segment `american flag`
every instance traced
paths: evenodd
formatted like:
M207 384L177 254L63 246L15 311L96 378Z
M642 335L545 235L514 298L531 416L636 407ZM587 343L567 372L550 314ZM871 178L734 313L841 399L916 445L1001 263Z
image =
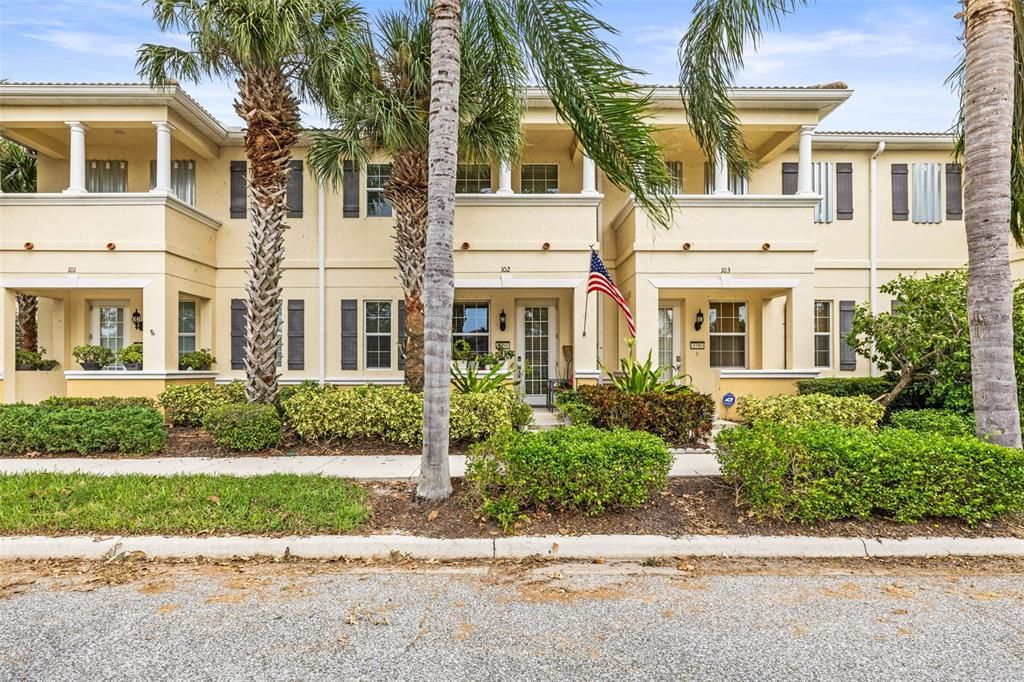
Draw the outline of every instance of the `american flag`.
M634 318L624 297L614 282L602 261L596 252L591 250L590 271L588 282L587 293L595 291L605 294L612 298L623 312L631 336L636 338L636 328Z

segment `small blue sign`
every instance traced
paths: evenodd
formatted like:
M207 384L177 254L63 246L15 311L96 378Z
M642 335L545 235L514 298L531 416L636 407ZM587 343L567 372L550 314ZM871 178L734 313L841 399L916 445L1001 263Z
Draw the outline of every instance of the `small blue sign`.
M723 395L722 402L725 407L732 407L736 401L736 396L730 392Z

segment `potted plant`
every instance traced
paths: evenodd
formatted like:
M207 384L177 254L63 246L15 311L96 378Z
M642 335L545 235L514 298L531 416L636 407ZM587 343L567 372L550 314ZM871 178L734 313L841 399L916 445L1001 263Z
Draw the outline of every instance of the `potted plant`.
M17 349L15 355L16 371L36 371L42 359L41 353L36 352L23 349Z
M202 349L184 354L179 360L179 369L184 370L209 370L212 364L216 361L208 349Z
M106 347L95 345L81 345L73 348L72 353L73 357L78 361L83 370L92 371L101 370L104 366L113 362L115 358L113 351Z
M120 350L118 354L120 362L126 370L135 371L141 370L143 365L143 347L142 343L133 343Z

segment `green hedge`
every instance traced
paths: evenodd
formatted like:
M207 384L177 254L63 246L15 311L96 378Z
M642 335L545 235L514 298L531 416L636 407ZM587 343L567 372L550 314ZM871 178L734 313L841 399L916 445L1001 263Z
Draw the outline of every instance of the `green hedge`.
M862 426L875 427L884 416L885 408L865 395L846 397L837 397L821 393L798 395L776 395L760 398L749 396L741 397L737 403L738 412L743 420L749 423L769 422L802 425L825 421L847 426Z
M41 401L38 406L48 409L60 409L86 407L93 407L99 409L111 409L125 407L142 407L154 409L158 406L153 399L145 397L127 397L107 396L91 398L87 397L74 397L52 396Z
M886 393L894 387L894 382L882 377L828 377L824 378L800 380L795 382L799 395L824 394L840 397L850 397L864 395L874 399Z
M227 404L214 407L207 411L203 420L203 427L219 446L240 451L256 451L276 446L280 443L282 434L282 425L276 408L272 405L254 404Z
M948 436L973 436L975 432L973 419L969 416L947 410L931 409L922 409L920 410L905 410L893 413L890 418L889 423L891 427L926 433L936 433Z
M687 391L674 393L654 392L636 394L624 392L611 385L581 386L574 391L561 391L558 397L558 407L576 424L587 424L607 430L621 428L652 433L675 445L683 445L702 441L711 433L714 417L714 402L710 395Z
M349 389L330 387L310 387L297 391L281 403L288 423L303 439L317 441L357 438L377 439L415 446L422 441L423 396L410 392L405 386L363 386ZM451 401L450 438L454 441L483 439L503 429L520 429L528 425L532 415L532 409L520 401L514 390L504 388L483 393L462 394L452 393Z
M848 428L825 422L803 427L781 424L762 423L754 426L726 429L717 436L718 454L724 477L736 486L742 498L759 514L782 519L810 522L862 518L876 513L905 523L928 517L954 518L974 524L1009 511L1024 512L1024 452L989 444L968 436L955 437L897 429Z
M159 404L165 408L168 418L173 424L185 426L200 426L207 411L214 407L227 404L242 404L246 402L244 385L240 382L233 382L228 384L199 383L168 386L158 397Z
M623 430L607 431L585 426L570 426L537 433L517 433L505 432L471 448L467 457L466 480L485 515L494 520L507 531L531 509L578 510L590 516L613 508L642 506L654 492L665 489L672 459L664 440L648 433Z
M104 409L93 407L56 408L17 404L0 406L0 452L9 453L44 452L49 453L73 452L83 454L106 452L137 453L150 453L160 451L166 443L166 432L161 414L155 408L139 407L115 407Z

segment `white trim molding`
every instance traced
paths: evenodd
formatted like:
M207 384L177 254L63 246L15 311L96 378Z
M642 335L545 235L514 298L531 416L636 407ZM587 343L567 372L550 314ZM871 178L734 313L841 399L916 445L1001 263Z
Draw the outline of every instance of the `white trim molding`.
M727 275L711 278L659 278L653 277L648 280L651 285L659 289L703 289L707 288L714 289L794 289L801 283L801 279L777 278L766 279L750 278L738 278Z
M821 370L811 369L719 369L719 375L721 379L789 379L793 380L806 379L814 379L820 376Z
M510 194L496 193L481 194L456 194L456 206L513 206L536 207L566 206L589 207L598 207L603 199L603 194L598 193L590 194L532 194L514 193Z
M218 376L217 372L209 371L183 370L172 371L146 370L133 371L125 370L100 370L96 371L74 370L65 370L64 375L66 380L141 380L164 379L214 379Z
M455 289L482 289L497 288L501 289L516 288L543 289L574 289L582 284L585 280L581 278L524 278L520 279L500 275L495 278L465 278L455 277Z
M142 193L37 193L8 193L0 195L0 206L165 206L181 213L213 229L218 229L222 223L173 195L162 191L155 190Z
M152 283L153 279L137 278L113 279L91 278L80 278L76 275L69 275L63 278L8 278L0 279L0 288L27 289L141 289Z
M578 369L573 371L576 379L592 379L599 380L603 374L600 369Z

